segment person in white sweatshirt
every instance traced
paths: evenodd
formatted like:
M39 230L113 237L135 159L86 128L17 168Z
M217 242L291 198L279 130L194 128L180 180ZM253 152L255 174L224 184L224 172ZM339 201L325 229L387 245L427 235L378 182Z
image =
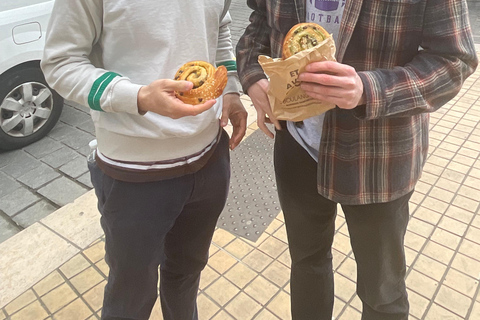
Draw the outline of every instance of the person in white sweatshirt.
M227 12L229 1L217 0L135 0L56 0L49 25L41 67L49 84L65 98L90 107L98 144L95 163L89 166L101 216L101 224L105 233L106 261L110 269L103 302L102 319L148 319L157 297L158 269L160 265L160 297L164 320L198 319L196 300L201 272L207 262L209 248L217 220L226 202L230 174L229 151L237 146L245 134L247 114L239 98L240 90L229 28L230 16ZM188 91L194 85L190 82L172 80L179 67L193 60L203 60L217 66L226 65L228 72L228 82L222 97L196 105L185 104L175 97L174 91ZM234 131L230 138L223 128L230 119Z

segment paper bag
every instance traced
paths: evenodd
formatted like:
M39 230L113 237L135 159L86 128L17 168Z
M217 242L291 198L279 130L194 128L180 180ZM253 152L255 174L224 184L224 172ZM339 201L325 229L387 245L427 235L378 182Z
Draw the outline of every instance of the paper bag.
M311 62L326 61L335 61L335 45L332 37L330 36L315 47L300 52L287 59L283 60L279 58L275 59L262 55L259 56L258 60L264 71L269 78L270 83L268 92L267 92L269 100L274 116L280 120L301 121L307 118L321 114L336 106L330 103L326 103L310 97L300 87L299 74L305 71L305 67Z

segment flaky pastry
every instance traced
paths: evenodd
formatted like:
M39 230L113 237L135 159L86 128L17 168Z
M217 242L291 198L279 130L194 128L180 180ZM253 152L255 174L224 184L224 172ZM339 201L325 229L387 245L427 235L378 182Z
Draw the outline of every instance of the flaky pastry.
M184 80L192 82L194 85L193 89L185 92L175 92L176 97L185 103L194 105L203 103L209 100L218 98L222 93L227 83L227 70L225 66L219 66L217 69L209 63L204 61L192 61L183 65L176 73L174 79L177 80Z
M301 51L315 47L317 45L328 37L329 33L323 28L319 25L315 23L299 23L291 28L285 37L282 47L282 58L285 59Z

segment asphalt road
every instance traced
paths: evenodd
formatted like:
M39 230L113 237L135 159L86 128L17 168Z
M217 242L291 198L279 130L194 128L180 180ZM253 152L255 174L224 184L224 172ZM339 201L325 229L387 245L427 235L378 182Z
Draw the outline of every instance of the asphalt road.
M46 216L62 206L74 200L92 188L85 158L89 151L88 144L94 137L94 130L88 108L71 102L66 102L59 122L47 137L31 145L19 150L0 153L0 243ZM251 11L246 5L246 0L233 0L230 11L233 19L231 29L233 41L235 45L248 23L248 18ZM480 45L480 0L472 0L468 1L470 11L470 18L476 44Z

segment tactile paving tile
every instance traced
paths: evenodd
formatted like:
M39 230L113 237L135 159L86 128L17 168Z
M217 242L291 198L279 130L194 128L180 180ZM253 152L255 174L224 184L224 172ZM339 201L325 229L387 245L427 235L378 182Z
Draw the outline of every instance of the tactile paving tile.
M256 241L267 228L280 211L280 206L277 193L273 163L273 145L274 141L268 137L260 130L256 130L238 146L236 150L231 153L231 178L229 194L226 205L218 221L217 226L234 234L245 238L252 241Z

